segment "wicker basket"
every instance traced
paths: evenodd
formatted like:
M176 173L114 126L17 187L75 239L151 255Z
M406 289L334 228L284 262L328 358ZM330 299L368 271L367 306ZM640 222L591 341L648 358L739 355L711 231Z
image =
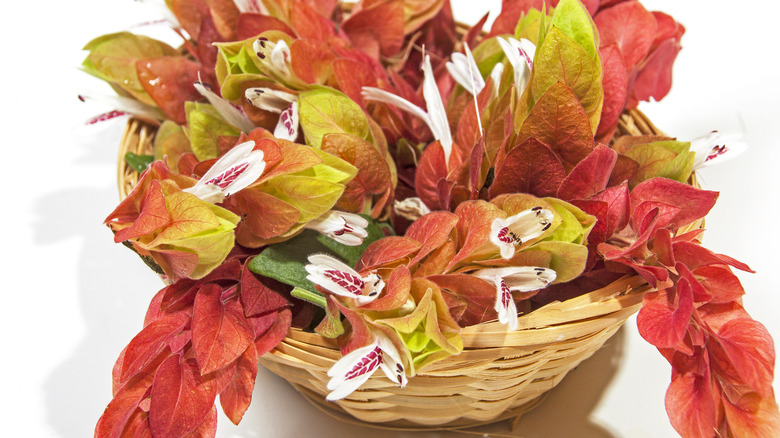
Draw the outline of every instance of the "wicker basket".
M626 276L608 286L563 302L554 302L518 318L518 331L508 332L505 325L493 322L463 328L461 332L464 348L462 353L431 365L410 380L402 390L378 373L357 391L337 402L325 402L327 371L342 356L334 341L293 327L280 345L260 359L262 365L288 381L310 401L333 416L347 420L352 417L376 426L409 430L430 429L454 429L474 426L519 416L535 406L547 391L556 386L567 373L598 350L641 305L643 295L652 289L640 276ZM120 148L118 174L120 196L125 197L137 182L138 174L126 165L123 158L126 152L149 154L157 127L132 118L127 125ZM622 114L617 135L661 135L660 131L637 109ZM690 225L680 232L703 226L701 221Z

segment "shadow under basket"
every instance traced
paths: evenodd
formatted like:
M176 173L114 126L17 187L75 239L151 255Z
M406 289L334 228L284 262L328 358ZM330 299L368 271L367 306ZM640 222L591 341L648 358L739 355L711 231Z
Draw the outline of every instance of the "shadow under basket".
M652 289L639 275L628 275L602 288L563 302L554 302L518 317L518 330L510 331L497 321L466 327L461 330L464 348L461 354L430 364L409 380L406 388L398 388L381 373L376 373L359 389L341 401L327 402L327 372L341 356L335 341L293 328L276 348L259 359L261 364L290 383L313 404L330 415L345 421L360 420L369 426L405 430L454 429L477 426L519 416L536 406L547 392L558 384L567 373L596 352L641 305L644 294ZM133 119L129 121L120 147L118 173L120 196L124 198L136 183L139 175L124 162L124 153L150 154L156 126ZM616 136L629 135L664 135L637 109L622 114ZM701 221L680 229L681 233L703 226ZM698 186L694 176L691 183Z

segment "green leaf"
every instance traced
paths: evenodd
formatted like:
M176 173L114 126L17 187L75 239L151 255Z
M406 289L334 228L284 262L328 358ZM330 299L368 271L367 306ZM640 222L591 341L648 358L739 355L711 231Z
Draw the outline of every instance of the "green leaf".
M123 91L142 102L147 104L156 106L154 100L148 95L139 81L136 69L136 61L167 56L179 56L176 50L164 43L145 36L135 35L129 32L121 32L101 36L94 39L85 45L83 49L90 52L82 64L85 71L90 74L108 82L116 89Z
M242 132L225 121L211 105L204 104L188 101L185 105L186 116L189 129L189 136L193 152L198 160L201 161L219 157L218 143L219 136L238 136Z
M155 161L155 157L151 155L138 155L131 152L127 152L124 157L127 164L137 172L142 174L151 163Z
M559 29L576 42L594 59L597 57L599 44L598 33L590 14L579 0L561 0L555 8L551 21L551 25Z
M355 135L366 140L370 139L370 130L366 116L360 106L341 92L325 87L320 87L313 90L299 94L299 101L300 123L304 133L306 143L316 148L320 148L324 135L331 133L345 133Z

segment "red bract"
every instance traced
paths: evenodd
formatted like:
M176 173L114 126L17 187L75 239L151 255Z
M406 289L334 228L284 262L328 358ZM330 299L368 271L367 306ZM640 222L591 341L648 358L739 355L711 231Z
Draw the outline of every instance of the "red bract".
M391 0L382 2L376 2L370 6L362 9L349 16L341 26L354 46L377 59L381 56L388 57L395 55L402 48L404 36L404 2L399 0Z
M121 354L115 367L115 394L96 427L95 436L125 436L130 431L158 436L213 436L216 429L216 412L213 404L219 393L224 412L235 424L240 420L249 403L257 369L257 358L278 344L288 331L291 321L287 301L279 295L278 285L273 289L246 269L234 258L199 281L185 279L166 287L157 294L150 307L145 328L136 336Z
M235 368L232 378L220 394L219 398L221 406L227 417L235 424L239 424L251 401L255 382L258 370L258 358L257 351L253 343L246 350L235 363Z
M221 296L223 291L219 286L212 284L202 288L198 293L193 307L192 336L193 349L200 371L205 374L222 368L237 359L252 342L254 337L253 331L245 319L242 307L238 301L231 300L223 304ZM228 289L227 293L233 292Z
M193 359L187 360L178 355L172 355L165 360L156 371L150 394L151 399L149 421L150 430L153 436L183 436L193 431L202 423L204 418L212 408L217 394L216 383L213 376L205 376L201 375Z
M601 8L594 18L599 31L602 55L606 52L610 58L616 57L615 48L609 48L614 44L623 60L627 75L627 101L624 108L634 108L639 101L652 99L659 100L667 95L671 86L671 72L673 63L680 48L680 40L685 30L668 15L655 12L648 12L639 2L631 0L618 2L602 2ZM604 75L605 89L608 82L614 91L617 86L614 82L616 78L614 74ZM612 126L605 122L602 126L602 134ZM614 108L612 104L608 109L612 115ZM604 69L607 73L615 67Z
M506 156L496 174L496 179L489 192L491 198L507 193L528 193L537 196L554 196L565 176L564 166L553 151L548 146L534 138L531 138L514 147Z
M203 69L201 65L182 57L164 57L146 60L140 60L135 63L139 79L145 90L165 114L178 124L186 124L186 119L184 103L188 101L197 101L201 97L192 84L200 81L199 73L204 76L204 80L209 80L209 69Z

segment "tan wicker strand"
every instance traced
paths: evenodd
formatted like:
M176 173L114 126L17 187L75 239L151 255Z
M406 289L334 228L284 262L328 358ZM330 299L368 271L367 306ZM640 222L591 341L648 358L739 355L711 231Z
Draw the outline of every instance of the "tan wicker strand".
M381 428L414 431L435 429L451 431L518 417L536 406L548 391L557 385L567 373L598 350L641 305L642 296L651 289L640 276L627 276L606 287L563 302L554 302L518 318L518 331L508 333L504 325L494 322L463 328L464 351L460 355L432 364L410 380L406 388L398 389L379 372L359 390L339 402L326 402L328 370L341 356L335 341L293 328L278 347L259 360L266 368L287 380L320 410L341 421L355 422ZM137 181L137 174L124 161L124 153L151 154L155 126L132 119L127 126L120 147L118 172L120 197L125 198ZM621 116L616 135L664 135L639 110L630 110ZM686 227L685 231L703 226L700 222ZM691 184L698 185L694 176Z

